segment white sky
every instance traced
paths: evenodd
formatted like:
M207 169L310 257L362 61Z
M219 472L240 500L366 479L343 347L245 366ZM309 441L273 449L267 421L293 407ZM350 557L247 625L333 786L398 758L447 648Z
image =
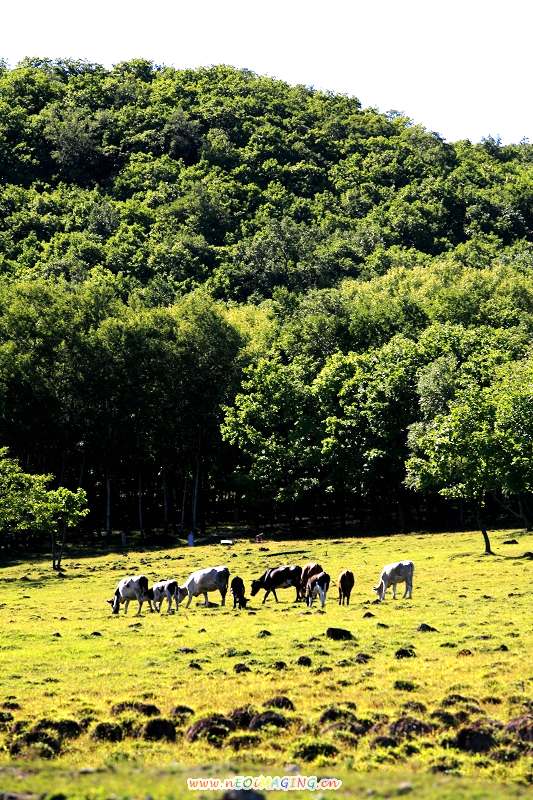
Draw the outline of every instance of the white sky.
M145 57L160 63L181 67L227 63L286 80L358 96L364 105L401 111L451 141L465 137L475 141L487 135L500 136L504 142L518 142L523 136L533 140L532 66L533 1L527 0L323 0L107 0L3 0L0 18L0 55L13 65L24 56L71 57L87 59L108 65L134 57Z

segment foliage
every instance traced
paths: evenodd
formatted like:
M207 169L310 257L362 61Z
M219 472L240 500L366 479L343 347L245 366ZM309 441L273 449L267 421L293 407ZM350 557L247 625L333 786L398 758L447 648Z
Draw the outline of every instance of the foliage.
M362 107L357 99L285 83L226 66L179 70L137 59L107 68L80 60L30 58L0 72L0 439L29 470L54 475L59 484L86 489L94 526L112 528L205 525L206 514L272 519L276 513L352 518L387 526L432 524L443 515L436 495L479 497L527 507L531 484L528 463L528 385L526 360L533 327L532 234L532 145L503 145L495 140L449 143L401 115Z

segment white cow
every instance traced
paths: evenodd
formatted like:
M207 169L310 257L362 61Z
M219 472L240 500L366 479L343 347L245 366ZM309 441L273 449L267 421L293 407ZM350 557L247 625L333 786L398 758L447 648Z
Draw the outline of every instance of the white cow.
M143 575L125 577L120 580L115 591L113 598L107 601L112 606L113 614L118 614L121 604L125 603L125 614L127 614L128 607L131 600L137 600L139 604L137 615L138 617L141 613L143 602L147 601L151 612L154 612L151 602L154 598L153 589L148 589L148 578Z
M172 579L158 581L153 587L153 596L155 609L159 614L164 599L166 598L168 603L167 614L172 613L172 599L175 603L177 612L179 604L187 595L187 591L183 587L179 587L177 581Z
M208 592L217 590L220 591L223 607L225 604L225 600L229 578L229 569L225 566L216 566L218 567L200 569L192 573L185 582L184 586L179 589L184 589L188 595L188 601L186 607L189 607L193 597L203 594L205 599L204 605L209 606L208 596Z
M405 582L406 586L403 598L411 598L413 585L414 563L408 560L387 564L382 570L378 584L374 589L378 596L380 603L384 600L387 589L392 585L393 589L393 599L396 599L396 584Z

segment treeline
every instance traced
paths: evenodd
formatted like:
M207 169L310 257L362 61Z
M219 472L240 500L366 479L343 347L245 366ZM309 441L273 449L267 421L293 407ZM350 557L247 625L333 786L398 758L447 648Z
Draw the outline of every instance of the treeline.
M468 524L472 515L528 521L533 483L532 251L532 145L504 146L496 141L449 143L398 115L362 109L357 99L296 87L227 67L180 71L137 60L108 69L83 62L28 59L13 69L0 67L0 441L27 471L52 473L58 486L85 489L91 512L85 524L103 528L184 528L231 520L257 525L283 520L406 528Z

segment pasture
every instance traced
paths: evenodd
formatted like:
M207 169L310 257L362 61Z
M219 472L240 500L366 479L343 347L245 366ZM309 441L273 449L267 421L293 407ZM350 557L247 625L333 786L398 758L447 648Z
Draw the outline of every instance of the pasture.
M483 557L480 533L438 534L265 542L262 546L243 541L228 549L219 545L140 552L116 553L65 561L66 573L61 579L42 561L21 562L1 570L0 788L75 798L143 798L220 797L220 793L188 793L185 782L187 775L291 774L338 776L345 782L339 792L324 793L322 797L389 797L404 793L421 798L525 798L532 775L527 749L531 747L531 658L533 639L531 604L531 560L522 556L533 549L533 535L503 530L492 535L496 557ZM224 607L201 607L202 597L173 615L151 614L145 604L142 617L135 617L137 603L131 603L128 616L113 616L106 602L122 576L144 572L151 581L176 576L181 584L194 568L225 563L245 580L248 598L250 581L271 565L319 561L335 581L342 568L352 568L357 579L350 606L338 606L336 585L331 586L325 610L294 603L295 589L279 590L279 605L271 598L262 606L263 591L250 600L247 610L233 611L230 593ZM405 557L415 561L413 600L396 599L375 605L372 589L384 564ZM336 642L325 635L331 625L351 631L352 639ZM198 736L190 731L196 721L214 714L224 717L196 727ZM275 715L264 719L248 728L253 711ZM520 717L513 729L504 726ZM218 592L209 598L219 604ZM436 630L418 630L422 624Z

